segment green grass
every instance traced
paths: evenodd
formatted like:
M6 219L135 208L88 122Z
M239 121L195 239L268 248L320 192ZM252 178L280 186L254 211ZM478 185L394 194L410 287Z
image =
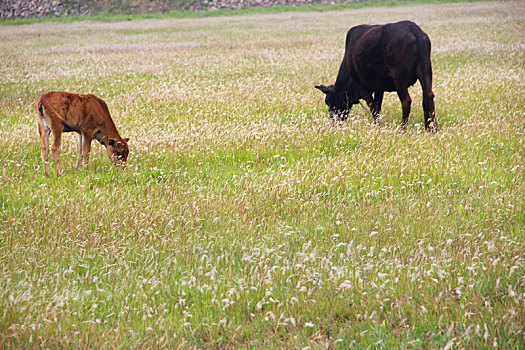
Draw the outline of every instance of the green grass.
M356 348L524 348L525 314L525 161L525 87L524 54L519 41L525 28L525 5L520 1L347 8L336 11L253 14L245 16L100 22L42 23L2 26L0 48L0 346L4 348L161 348L300 348L309 347ZM442 129L436 134L424 133L420 86L411 87L412 109L407 133L399 133L401 106L394 93L385 94L381 127L372 126L368 113L356 105L346 123L331 123L321 94L312 86L334 82L342 56L346 31L355 24L388 22L408 18L418 22L432 40L437 117ZM75 135L64 135L61 157L62 177L56 177L50 162L50 178L43 178L34 102L50 89L95 94L104 99L122 136L131 138L129 165L124 170L111 165L102 147L94 142L89 166L76 170L77 144Z

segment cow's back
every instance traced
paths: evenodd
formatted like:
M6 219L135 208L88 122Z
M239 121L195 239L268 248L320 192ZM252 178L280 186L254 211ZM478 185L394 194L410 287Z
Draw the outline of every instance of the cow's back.
M417 79L416 73L417 65L420 59L417 40L413 32L414 29L422 32L415 23L407 21L382 25L366 26L357 26L348 31L346 55L347 63L351 77L366 89L372 90L395 91L399 79L405 80L408 85L414 84Z
M380 25L367 25L363 24L363 25L354 26L347 32L345 49L347 53L355 48L357 42L363 35L364 34L371 29L378 27L380 27Z
M98 98L93 95L76 94L67 92L50 92L43 95L40 100L44 100L48 104L66 121L68 126L72 129L78 131L86 124L93 124L93 116L102 115L105 113L98 102Z

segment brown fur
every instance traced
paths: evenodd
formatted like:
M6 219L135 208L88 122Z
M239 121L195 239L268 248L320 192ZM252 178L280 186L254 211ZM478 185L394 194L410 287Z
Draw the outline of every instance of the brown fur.
M48 159L49 145L49 134L53 132L52 154L56 169L57 176L60 176L59 157L62 132L77 132L79 136L79 156L77 167L81 165L83 160L87 166L92 139L96 139L104 146L111 161L119 165L125 163L129 154L128 139L121 138L111 117L106 104L103 100L91 94L87 95L64 92L50 92L41 96L37 103L38 128L41 139L41 153L44 175L48 176L46 163Z

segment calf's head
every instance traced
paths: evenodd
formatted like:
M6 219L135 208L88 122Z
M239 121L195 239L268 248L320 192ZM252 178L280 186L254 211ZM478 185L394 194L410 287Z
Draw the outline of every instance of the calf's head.
M120 138L118 139L108 139L108 144L106 148L109 157L114 163L118 165L122 165L126 163L129 152L128 144L129 138L124 139Z
M346 119L351 108L353 104L358 102L352 102L349 100L348 91L341 91L336 89L334 85L327 86L323 85L317 85L314 87L325 93L325 102L328 107L330 117L332 118L336 117L342 120Z

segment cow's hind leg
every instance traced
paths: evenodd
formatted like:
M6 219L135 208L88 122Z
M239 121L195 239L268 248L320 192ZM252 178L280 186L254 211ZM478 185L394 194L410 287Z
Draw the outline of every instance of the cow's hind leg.
M435 115L434 94L431 87L432 83L432 76L430 72L420 78L420 82L422 87L422 100L423 104L424 116L425 129L428 131L432 131L436 132L438 130L438 126ZM431 127L430 122L433 122Z
M402 131L406 131L407 126L408 122L408 118L410 113L411 107L411 98L410 96L407 88L402 88L404 89L399 89L397 92L402 105L402 116L401 129Z
M41 117L39 120L37 124L41 140L40 151L41 149L41 157L43 164L43 172L44 176L49 177L49 175L47 169L47 164L49 152L49 137L51 130L47 126Z
M423 105L424 115L425 129L428 131L432 131L436 132L438 128L435 115L434 99L434 95L432 91L427 93L424 89L423 94ZM431 127L430 122L433 122Z
M434 95L435 94L431 93L431 97L429 99L429 112L431 116L433 126L432 130L434 131L432 132L437 132L439 130L439 126L437 120L436 121L435 110L434 99Z
M418 78L420 81L422 89L422 100L423 104L424 116L425 129L428 131L432 131L437 132L438 126L435 115L434 94L432 90L432 71L430 70L423 74L422 75L421 70L418 70ZM431 127L430 122L433 122Z

